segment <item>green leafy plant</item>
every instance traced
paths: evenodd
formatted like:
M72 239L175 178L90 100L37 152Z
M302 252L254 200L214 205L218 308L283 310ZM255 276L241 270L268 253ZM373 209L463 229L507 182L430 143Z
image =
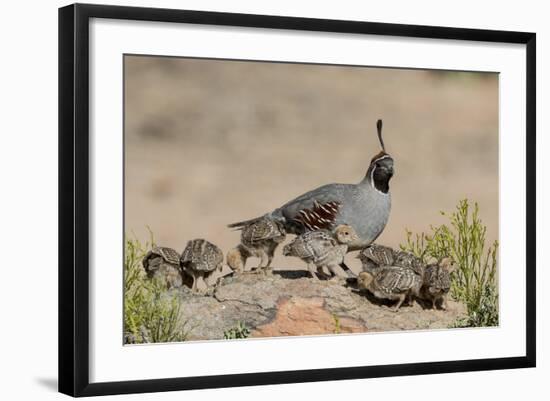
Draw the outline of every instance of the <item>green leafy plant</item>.
M124 271L124 327L126 343L145 343L164 342L185 341L189 334L186 328L186 323L180 321L180 304L176 295L167 293L165 285L157 280L148 279L141 265L144 256L154 245L154 240L152 234L148 243L142 244L136 239L126 239Z
M243 322L238 322L237 326L224 331L224 339L243 339L248 338L250 334L250 330L247 328Z
M406 243L401 245L402 249L413 253L427 262L431 258L439 259L446 256L451 256L458 267L452 276L451 296L455 299L464 302L467 308L468 318L457 320L452 327L469 327L492 326L498 325L498 302L497 261L498 241L486 247L486 228L479 217L479 208L477 202L471 207L469 201L465 199L460 201L455 211L450 214L441 211L442 216L448 217L450 224L446 224L436 227L430 226L431 232L418 234L407 231L407 238Z

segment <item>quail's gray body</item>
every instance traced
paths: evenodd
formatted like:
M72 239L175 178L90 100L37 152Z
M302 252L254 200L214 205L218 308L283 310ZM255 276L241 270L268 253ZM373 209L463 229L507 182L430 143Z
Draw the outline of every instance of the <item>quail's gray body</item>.
M436 308L438 300L440 301L442 309L447 309L447 302L446 298L451 286L451 274L454 269L454 266L450 258L445 258L439 262L428 265L425 270L424 281L421 291L421 297L431 302L434 309Z
M347 224L353 227L358 235L358 239L349 245L349 250L362 249L374 241L382 232L388 221L391 208L391 196L389 190L389 181L393 175L393 160L390 155L385 152L381 134L382 125L380 119L377 125L379 137L383 150L372 159L364 179L357 184L328 184L308 192L288 202L265 216L269 218L279 221L284 225L286 232L299 235L305 232L323 229L331 229L342 224ZM230 224L229 227L242 227L257 219Z
M223 253L217 246L203 239L195 239L190 241L189 241L181 256L181 264L183 271L193 278L192 290L197 291L197 286L199 283L208 285L204 279L209 277L216 270L221 271L223 264Z
M325 268L337 276L336 266L341 265L348 250L348 243L356 240L357 236L353 228L347 225L340 225L336 229L334 234L327 230L308 231L298 236L290 243L283 248L283 255L298 257L308 264L308 269L314 278L318 278L319 270Z
M273 212L271 216L286 222L290 232L298 234L305 232L308 228L294 221L300 217L300 212L306 210L314 210L314 200L321 205L336 201L339 205L338 212L332 222L333 226L348 224L354 227L359 239L349 246L351 250L356 249L361 249L373 242L382 232L388 221L391 208L391 193L384 193L377 190L371 184L368 176L358 184L331 184L323 186L307 193L289 202Z
M358 284L359 288L368 290L376 297L382 299L396 300L398 301L394 308L394 312L398 310L407 297L418 296L422 285L422 278L411 269L395 266L384 266L379 268L374 272L369 272L365 271L360 273L358 277Z
M168 289L182 286L182 279L180 267L180 255L173 249L165 247L155 247L148 252L143 259L142 263L147 275L151 279L156 278L162 280L166 285Z

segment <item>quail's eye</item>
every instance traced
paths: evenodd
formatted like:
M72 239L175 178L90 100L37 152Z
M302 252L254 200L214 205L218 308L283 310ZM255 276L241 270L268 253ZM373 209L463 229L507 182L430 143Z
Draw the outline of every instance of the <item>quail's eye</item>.
M347 232L344 232L345 235L349 235L349 232L345 231Z

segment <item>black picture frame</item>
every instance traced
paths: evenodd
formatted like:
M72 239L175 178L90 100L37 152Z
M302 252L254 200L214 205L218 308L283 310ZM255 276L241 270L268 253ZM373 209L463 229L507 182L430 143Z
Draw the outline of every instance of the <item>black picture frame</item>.
M59 258L59 391L72 396L83 396L196 389L366 378L535 367L536 362L536 296L535 292L536 268L536 186L535 178L536 152L536 37L534 33L439 27L275 16L98 5L76 4L59 8L59 254L74 256ZM526 355L519 357L451 361L274 372L95 383L89 381L89 178L89 70L89 22L91 18L152 21L213 25L394 36L525 44L526 48L526 175L526 234Z

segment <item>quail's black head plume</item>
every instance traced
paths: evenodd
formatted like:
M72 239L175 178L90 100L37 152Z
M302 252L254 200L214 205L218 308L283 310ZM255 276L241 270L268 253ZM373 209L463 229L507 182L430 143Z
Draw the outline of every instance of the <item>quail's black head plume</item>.
M382 150L385 154L385 148L382 136L382 126L383 124L381 119L380 118L377 122L377 130L378 136L382 149Z

